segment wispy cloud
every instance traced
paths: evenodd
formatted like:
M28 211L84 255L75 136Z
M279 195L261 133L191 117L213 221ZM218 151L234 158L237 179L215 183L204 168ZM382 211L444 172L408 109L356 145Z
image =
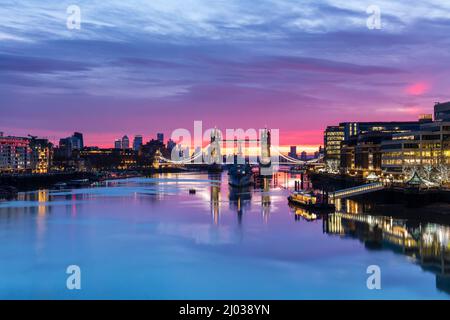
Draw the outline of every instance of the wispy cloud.
M10 123L29 128L45 126L54 131L62 130L63 125L74 129L99 132L99 123L89 117L93 112L101 116L105 130L119 119L124 131L133 130L144 131L154 125L161 130L184 126L200 118L213 125L262 126L269 124L285 128L289 131L320 132L325 125L338 121L388 117L397 119L414 118L413 110L427 111L434 101L447 99L450 79L446 66L450 60L450 2L437 0L377 1L382 13L382 30L368 30L366 26L367 8L374 1L364 0L304 0L218 0L213 2L204 0L102 1L18 1L4 0L0 9L0 126L11 127ZM66 29L67 7L73 3L81 7L81 30ZM314 142L308 134L307 143L316 144L322 142L319 135ZM33 116L24 118L27 112Z

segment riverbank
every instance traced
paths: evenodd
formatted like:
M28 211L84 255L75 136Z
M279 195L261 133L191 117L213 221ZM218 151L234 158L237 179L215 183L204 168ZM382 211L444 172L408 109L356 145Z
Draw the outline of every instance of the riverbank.
M166 173L175 173L186 172L187 170L183 168L161 168L159 169L150 169L127 171L95 172L55 172L43 174L33 174L29 173L25 174L1 174L0 177L0 197L9 197L18 191L29 191L52 187L58 183L66 183L75 180L87 180L91 183L108 180L123 179L135 177L147 176L155 174Z
M16 174L0 175L0 187L11 187L15 188L20 191L33 190L41 188L45 188L50 187L57 183L66 182L72 180L88 179L93 182L98 181L99 177L97 174L84 172L71 172L67 173L65 172L63 173L32 174Z

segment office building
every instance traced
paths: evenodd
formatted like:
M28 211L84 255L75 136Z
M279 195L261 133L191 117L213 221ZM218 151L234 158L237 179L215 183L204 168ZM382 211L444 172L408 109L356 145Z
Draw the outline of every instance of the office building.
M124 135L122 138L121 145L123 150L131 149L130 148L130 143L129 139L127 135Z
M32 137L30 141L31 157L31 169L33 173L40 173L40 174L49 172L52 166L53 156L53 144L46 139L37 139L36 137Z
M308 159L308 157L306 151L302 151L301 153L300 160L303 161L307 161Z
M419 130L421 124L430 122L432 121L431 116L427 115L422 115L418 121L411 121L379 122L343 122L338 125L343 128L344 134L344 140L348 140L353 136L372 132L393 133L398 133Z
M440 103L439 102L435 104L434 109L434 117L435 121L443 121L450 120L450 102Z
M162 133L157 133L157 139L160 143L164 143L164 134Z
M137 135L134 137L133 144L133 150L137 152L143 144L143 139L142 135Z
M295 146L290 146L290 152L288 154L289 157L297 159L297 147Z
M82 150L84 147L84 143L83 134L78 132L75 132L71 138L77 141L73 144L75 144L77 149L80 150Z
M167 149L170 154L174 148L175 148L176 144L172 139L169 139L167 143Z
M397 176L401 176L412 170L417 170L421 168L427 167L438 172L441 166L446 167L450 165L450 121L437 121L432 123L428 123L421 126L420 130L408 133L398 134L394 135L391 141L386 141L382 143L382 167L385 172Z
M122 140L120 139L116 139L114 143L114 148L117 149L122 149Z
M66 158L70 158L73 156L73 152L76 150L81 151L84 147L84 143L82 134L78 132L75 132L72 136L65 138L60 139L59 143L59 147L57 153L58 153L58 157Z
M326 162L340 162L341 143L344 139L345 135L343 126L328 126L324 133L324 156Z
M30 140L29 138L10 136L4 136L3 133L0 136L0 172L22 172L26 170L31 168L31 157Z

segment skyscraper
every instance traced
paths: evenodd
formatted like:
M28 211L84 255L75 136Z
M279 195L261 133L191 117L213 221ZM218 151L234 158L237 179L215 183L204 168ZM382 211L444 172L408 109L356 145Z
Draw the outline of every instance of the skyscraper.
M336 162L336 164L340 162L341 143L345 138L344 126L328 126L325 131L324 134L325 159L327 162L332 161Z
M122 143L121 139L116 139L114 143L114 148L117 149L122 149Z
M140 148L143 144L143 139L142 135L137 135L134 137L133 144L133 150L135 151L139 151Z
M6 136L1 135L0 138L0 172L12 172L23 171L30 168L31 158L31 150L29 145L30 139L22 137Z
M297 147L295 146L290 146L290 151L288 155L288 156L293 158L297 158Z
M78 141L77 146L78 144L79 150L80 150L84 148L84 145L83 134L78 132L75 132L72 137L72 139L77 139Z
M303 161L307 161L308 158L307 155L306 151L302 151L301 153L300 160Z
M176 144L172 139L169 139L167 143L167 150L170 152L175 148Z
M129 139L127 135L124 135L122 138L122 149L129 149L130 147L130 143Z
M157 140L162 143L164 143L164 134L162 133L157 133Z

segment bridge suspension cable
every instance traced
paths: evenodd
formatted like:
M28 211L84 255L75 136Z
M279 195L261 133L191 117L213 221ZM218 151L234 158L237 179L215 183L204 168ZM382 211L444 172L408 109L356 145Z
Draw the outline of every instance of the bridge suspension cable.
M292 163L301 164L315 163L322 159L322 157L321 157L317 159L313 159L305 161L303 160L299 160L289 156L282 154L279 149L273 146L270 147L279 155L279 156L288 161Z
M178 160L174 160L168 159L161 155L160 154L159 159L164 161L165 162L173 164L190 164L197 159L203 155L202 151L195 153L190 157L186 159ZM201 150L206 149L207 149L212 145L210 144L205 147Z

